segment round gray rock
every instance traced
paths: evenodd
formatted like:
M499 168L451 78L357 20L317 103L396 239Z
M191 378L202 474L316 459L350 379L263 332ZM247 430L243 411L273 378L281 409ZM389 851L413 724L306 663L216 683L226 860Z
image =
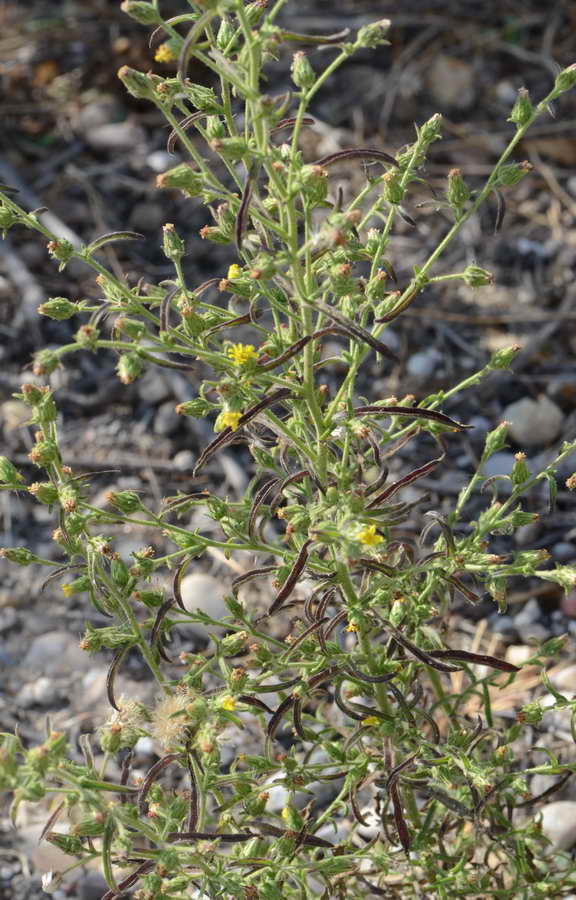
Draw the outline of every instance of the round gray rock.
M522 447L530 447L547 445L557 437L561 429L564 417L559 407L544 394L537 399L526 397L508 406L504 411L503 418L509 422L509 435Z
M184 577L181 586L182 601L187 611L192 612L200 611L215 619L219 620L230 614L224 601L225 589L220 580L208 574L202 573L194 573ZM190 623L189 627L198 635L206 636L210 633L223 630L216 627L199 623Z
M541 811L542 820L542 832L551 842L556 850L569 850L576 842L576 802L570 801L558 801L547 804Z

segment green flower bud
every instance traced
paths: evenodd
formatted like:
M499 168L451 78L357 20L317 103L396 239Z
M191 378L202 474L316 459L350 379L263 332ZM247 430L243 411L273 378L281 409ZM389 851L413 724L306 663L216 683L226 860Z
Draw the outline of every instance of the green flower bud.
M210 114L222 112L222 108L217 101L216 95L213 89L202 85L191 83L185 80L184 85L178 81L180 92L183 85L188 100L199 110Z
M182 163L163 173L157 176L156 185L159 188L176 188L181 190L185 196L195 197L200 195L204 186L203 176L186 163Z
M383 194L386 201L393 205L397 205L401 203L404 197L405 189L401 183L399 174L395 171L389 171L382 176L383 190Z
M77 836L64 834L50 831L44 839L69 855L75 855L81 857L84 855L85 851L81 838Z
M136 600L143 603L147 608L154 609L159 607L165 601L165 595L163 591L149 589L151 590L139 590L134 592L133 597Z
M215 407L215 406L202 398L199 397L192 400L181 403L176 406L176 410L177 414L197 418L202 418Z
M150 76L140 72L130 67L125 65L118 70L117 75L131 95L138 99L154 99L154 83Z
M42 562L39 558L29 550L23 547L15 547L13 548L0 548L0 557L5 559L18 565L25 566L35 562Z
M441 114L438 113L433 116L417 130L419 141L420 141L427 146L435 140L441 139L442 135L441 134L442 118Z
M298 811L292 804L288 804L283 809L281 815L289 830L297 832L303 827L304 821L301 815Z
M33 375L50 375L60 364L60 358L55 350L40 350L34 354L34 361L32 367Z
M527 174L534 168L527 160L520 163L513 163L502 166L498 171L497 176L497 185L502 186L514 186Z
M86 818L75 824L72 828L71 834L75 835L96 837L103 834L105 829L105 820L96 817Z
M304 165L301 170L297 182L298 190L305 194L307 200L313 204L319 204L325 200L328 192L328 174L327 170L317 165Z
M121 355L116 366L116 371L121 382L126 385L133 383L142 373L145 367L144 362L137 353L126 353Z
M121 558L114 558L111 563L111 578L115 585L121 588L126 586L130 578L128 568Z
M47 505L53 505L58 499L58 488L50 482L41 483L37 482L32 484L28 487L28 491L40 502Z
M59 451L56 442L50 439L40 440L37 441L27 456L36 466L46 466L53 462L59 460Z
M471 287L476 287L492 285L494 281L494 276L488 271L476 265L467 266L462 275L464 282Z
M520 350L520 345L511 345L510 347L499 350L494 353L488 365L489 369L508 369Z
M55 297L40 305L37 310L40 314L56 320L65 320L76 314L79 310L78 305L62 297Z
M9 208L5 206L0 206L0 229L2 232L2 237L5 238L9 229L19 221L19 216Z
M523 127L531 118L534 112L534 109L530 99L528 90L523 87L518 90L518 96L512 109L508 121L515 123L519 129Z
M374 276L366 285L365 292L367 299L374 302L382 300L386 294L387 282L387 273L382 269L378 269Z
M530 476L530 472L526 463L526 455L520 452L515 454L515 462L511 474L513 485L519 485L526 481Z
M463 210L471 195L471 193L463 178L460 170L456 168L449 171L448 178L447 199L457 219L462 218Z
M109 491L106 496L107 503L121 512L128 515L141 510L142 504L138 493L130 490L124 491Z
M484 451L482 457L482 461L486 461L491 456L495 453L503 449L506 445L506 440L509 424L507 421L503 421L493 430L488 433L486 437Z
M80 327L74 336L75 340L79 346L85 349L94 350L96 349L97 342L100 336L100 331L92 325L87 324Z
M127 318L123 316L120 316L114 321L113 330L115 334L124 334L134 340L138 340L143 336L146 331L146 326L139 320Z
M576 63L570 64L570 66L563 70L556 76L554 89L557 94L562 93L572 88L576 83Z
M60 239L55 241L50 241L47 246L50 256L62 263L60 268L61 270L74 254L74 248L71 242L63 239Z
M382 20L362 26L358 31L355 44L356 48L363 48L374 49L381 45L390 45L386 38L392 22L388 19L382 19Z
M229 49L232 40L237 32L228 19L222 18L216 37L216 44L218 49L222 51Z
M163 227L163 251L165 256L171 261L176 262L180 261L185 252L185 243L176 232L175 227L172 223L166 223Z
M298 51L293 57L291 68L291 74L294 84L301 89L305 90L313 86L316 81L316 75L306 55L303 51Z
M4 456L0 456L0 484L16 484L25 480L8 458Z
M234 161L241 160L250 155L251 151L249 144L244 138L233 136L234 137L217 138L210 141L210 146L213 151L217 153L223 158L230 161Z
M249 636L246 631L240 631L233 634L228 635L223 638L221 645L223 655L228 656L233 656L238 654L245 646Z
M254 2L247 4L244 11L249 24L252 28L256 26L261 19L265 11L267 4L267 0L254 0Z
M516 715L519 722L537 726L542 721L545 711L537 700L523 705Z
M206 132L208 140L220 139L226 137L226 128L224 123L220 116L212 115L207 118L206 123Z
M162 19L152 3L146 2L142 0L124 0L121 4L120 9L134 20L141 24L150 25L156 25L161 23Z

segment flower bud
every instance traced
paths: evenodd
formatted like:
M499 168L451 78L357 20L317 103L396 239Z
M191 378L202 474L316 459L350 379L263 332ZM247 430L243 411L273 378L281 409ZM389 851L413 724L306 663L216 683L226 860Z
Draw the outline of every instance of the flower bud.
M442 118L441 114L436 113L425 123L417 130L419 141L426 145L426 146L442 137L441 132Z
M188 100L199 110L209 114L217 114L222 112L222 108L218 102L215 93L213 89L199 84L192 83L186 80L183 85L178 81L178 88L180 92L183 86Z
M124 334L133 339L134 340L139 340L144 334L146 330L144 323L138 320L129 318L120 315L114 322L113 327L113 331L115 335Z
M176 406L176 410L177 414L197 418L203 418L214 406L202 398L198 397L195 399L181 403Z
M58 366L60 361L57 352L49 349L43 349L34 354L32 373L37 376L51 374Z
M404 197L405 189L401 184L400 177L396 171L388 171L382 177L384 198L389 203L393 205L397 205L401 203Z
M32 563L41 561L36 555L26 548L22 547L15 547L11 548L0 548L0 558L4 558L11 562L21 566L26 566Z
M316 80L316 76L305 53L302 50L294 54L291 67L291 74L294 84L298 87L305 90L313 86Z
M35 482L28 487L28 491L40 502L47 505L53 505L58 499L58 488L50 482L38 483L40 482Z
M28 458L37 466L46 466L53 462L59 460L59 451L56 442L50 439L39 439L28 454Z
M470 198L471 193L463 178L460 169L454 168L448 173L448 186L446 195L449 204L455 214L458 220L462 215L464 207Z
M18 471L10 460L4 456L0 456L0 484L15 484L24 480L23 476Z
M204 186L203 178L201 174L197 172L188 164L182 163L157 176L155 185L159 188L175 188L180 189L185 196L195 197L200 195Z
M82 575L71 582L67 583L62 586L62 592L66 598L78 594L87 592L91 588L92 584L88 575Z
M392 22L388 19L382 19L382 20L362 26L357 33L355 44L356 48L363 48L374 49L381 45L390 45L386 38Z
M85 349L94 350L96 349L97 342L100 336L100 331L92 325L87 324L80 327L74 336L75 339L79 346Z
M124 64L118 71L117 75L131 95L138 99L154 99L154 83L150 77Z
M19 221L18 215L9 208L4 206L0 206L0 229L2 232L2 237L5 238L9 229Z
M130 578L128 568L121 558L114 558L111 563L111 577L114 584L119 587L122 588L126 587Z
M226 656L233 656L240 652L245 646L249 634L245 631L240 631L233 634L228 635L224 637L221 643L222 652Z
M528 90L523 87L519 89L517 98L509 116L508 121L515 123L519 129L528 123L533 115L534 109L530 99Z
M62 269L74 254L74 248L71 242L63 239L61 239L54 241L50 241L47 246L50 256L57 260L61 263L60 269Z
M130 384L136 380L142 373L145 367L143 361L137 353L125 353L120 356L116 367L116 371L121 382L126 385Z
M65 320L76 314L79 310L78 305L62 297L55 297L40 305L37 310L40 314L56 320Z
M462 275L464 282L471 287L476 287L492 285L494 281L494 276L488 271L476 265L467 266Z
M502 421L496 428L489 432L486 436L484 451L482 456L482 460L485 461L495 453L503 449L506 445L506 440L509 423L506 421Z
M554 89L557 94L562 93L572 88L576 83L576 63L570 64L570 66L563 70L556 76Z
M217 138L210 141L210 146L213 151L217 153L223 158L230 161L238 161L243 159L251 153L249 143L242 137L231 136L233 137Z
M497 175L497 184L500 186L514 186L527 174L534 168L527 160L519 163L513 163L505 165L499 168Z
M166 223L163 227L163 251L165 256L173 262L179 262L185 252L185 244L182 238L180 238L175 229L175 226L171 223Z
M327 170L317 165L304 165L299 174L299 188L305 195L307 200L311 203L318 204L325 200L328 192L328 174Z
M229 20L222 18L216 37L216 46L221 51L227 50L236 33L235 29Z
M526 463L526 455L521 452L515 454L515 462L511 473L512 481L515 486L524 483L530 476L530 472Z
M140 510L142 506L140 498L137 492L129 490L124 491L109 491L106 496L106 500L109 505L123 513L128 515Z
M209 141L226 137L226 128L220 116L216 115L212 115L207 118L205 128L207 137Z
M509 347L500 349L494 353L488 364L489 369L508 369L520 350L520 345L512 345Z
M121 4L120 9L129 16L140 24L150 25L157 25L161 23L162 19L152 3L141 0L124 0Z

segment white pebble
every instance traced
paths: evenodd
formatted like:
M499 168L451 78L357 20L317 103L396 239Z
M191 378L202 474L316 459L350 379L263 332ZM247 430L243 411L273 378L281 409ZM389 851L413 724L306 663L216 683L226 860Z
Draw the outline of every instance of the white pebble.
M561 429L564 417L558 406L542 394L537 400L526 397L508 406L503 413L503 418L510 423L509 430L510 437L522 447L530 447L547 445L556 439Z
M570 801L557 801L548 804L541 809L542 823L542 832L552 843L556 850L569 850L576 841L576 802Z

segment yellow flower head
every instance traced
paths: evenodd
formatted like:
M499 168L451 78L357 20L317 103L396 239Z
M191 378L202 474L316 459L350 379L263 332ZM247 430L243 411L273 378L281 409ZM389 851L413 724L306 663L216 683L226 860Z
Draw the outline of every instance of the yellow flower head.
M375 716L368 716L361 721L361 724L367 726L373 726L378 725L380 720Z
M236 701L234 697L228 695L223 697L221 701L221 705L224 710L229 711L234 711L236 708Z
M350 622L347 626L345 630L348 632L352 632L354 633L358 631L358 627L356 623L352 622Z
M166 63L174 60L176 57L171 47L169 42L163 42L157 49L154 57L155 61L162 63Z
M218 415L216 431L222 430L227 427L231 427L232 431L236 431L239 425L239 421L242 415L241 412L226 411Z
M356 539L361 543L367 546L375 546L383 542L383 538L376 530L376 525L372 524L364 528L357 534Z
M258 359L258 353L253 345L249 344L240 344L234 344L228 348L227 353L230 359L237 365L245 365L253 361Z
M65 597L69 597L74 593L73 584L70 583L62 585L62 593L63 593Z
M230 280L241 278L242 274L242 268L237 264L232 264L229 268L227 274L227 278Z

